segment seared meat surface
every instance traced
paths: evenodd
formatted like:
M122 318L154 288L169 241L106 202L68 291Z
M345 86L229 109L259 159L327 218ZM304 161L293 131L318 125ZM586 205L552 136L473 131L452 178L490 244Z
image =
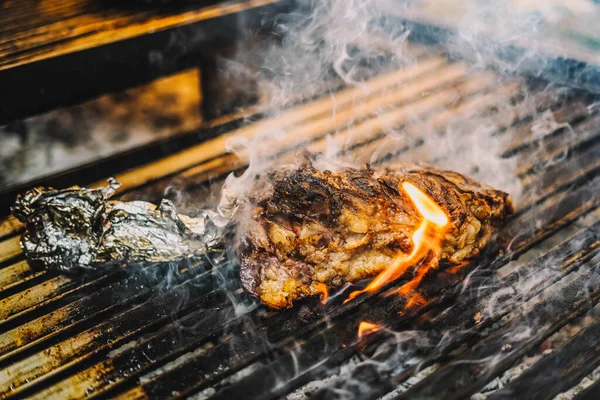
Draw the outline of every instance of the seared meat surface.
M317 170L310 164L298 168L276 171L269 175L270 189L256 196L250 221L241 228L245 245L241 253L241 280L245 289L256 296L271 309L290 308L295 300L320 293L318 287L323 284L331 288L377 275L385 269L399 253L410 253L413 246L411 237L422 221L422 217L401 187L402 182L410 182L428 195L445 211L451 223L444 232L440 262L457 264L477 255L489 240L494 230L512 211L512 203L507 194L480 184L458 173L420 166L400 165L384 169L347 169L337 172Z

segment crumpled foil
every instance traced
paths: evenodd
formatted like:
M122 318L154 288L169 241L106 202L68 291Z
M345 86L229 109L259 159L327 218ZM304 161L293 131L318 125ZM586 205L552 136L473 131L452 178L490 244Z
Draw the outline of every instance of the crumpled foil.
M26 225L26 230L21 239L21 245L25 254L30 261L43 263L46 267L69 271L78 268L94 269L101 265L143 262L167 262L202 255L221 246L223 234L237 208L235 200L225 195L216 211L204 210L195 218L178 214L172 202L164 199L159 206L143 201L122 202L109 199L121 185L115 180L109 177L108 186L96 189L87 189L76 186L63 190L35 188L17 197L16 203L12 208L13 214Z

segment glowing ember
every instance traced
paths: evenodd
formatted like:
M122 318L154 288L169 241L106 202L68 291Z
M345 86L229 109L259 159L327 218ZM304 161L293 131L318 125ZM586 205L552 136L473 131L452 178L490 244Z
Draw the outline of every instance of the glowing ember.
M455 274L467 266L471 264L470 263L469 261L463 261L463 262L457 265L452 266L447 268L445 271L450 274Z
M370 322L361 321L358 328L358 337L359 339L363 337L364 336L371 334L383 328L382 327L382 326L377 324L369 323Z
M320 282L316 284L316 290L320 293L321 297L321 302L324 304L326 304L328 299L328 288L326 284Z
M426 194L409 182L404 182L400 185L423 217L420 227L412 234L413 251L409 254L400 254L396 256L391 265L383 271L369 283L365 289L352 292L344 302L347 302L366 292L373 293L401 276L411 267L415 266L420 267L415 278L400 288L398 292L404 295L408 294L416 288L428 270L432 267L437 266L437 260L441 251L441 240L443 236L443 230L450 221L444 211ZM429 263L419 266L425 259L430 259Z
M407 310L409 310L415 307L425 305L428 301L422 296L418 293L415 293L408 299L404 308L403 312Z

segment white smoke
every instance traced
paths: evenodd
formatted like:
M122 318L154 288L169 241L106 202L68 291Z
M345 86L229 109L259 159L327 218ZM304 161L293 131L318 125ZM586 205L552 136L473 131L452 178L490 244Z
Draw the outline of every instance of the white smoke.
M549 151L541 139L560 130L565 132L565 144L574 138L570 123L557 121L548 110L560 103L565 96L559 80L533 85L516 77L522 75L545 77L552 61L546 55L549 40L562 34L551 25L573 15L588 12L593 6L585 1L559 5L546 3L534 8L532 2L475 1L451 2L403 2L390 0L300 1L298 12L279 17L276 31L282 36L281 44L268 50L262 59L257 77L260 96L269 107L271 120L256 136L231 142L231 148L250 166L239 178L231 175L224 186L239 195L250 189L255 176L298 160L293 155L279 155L283 150L305 148L318 154L315 165L321 168L360 167L366 163L421 162L463 173L510 193L518 204L527 204L538 194L530 187L525 195L518 175L525 161L544 169L557 162L557 158L545 159ZM410 92L411 84L422 87L415 95L370 109L373 100L400 90L393 85L374 93L369 90L369 79L396 69L418 65L440 50L467 66L463 78L424 88L423 81L440 77L449 67L432 68L421 76L417 74L399 85L406 92ZM338 396L350 398L363 385L351 373L360 365L372 363L387 373L395 365L418 365L420 359L410 352L415 333L406 330L397 335L397 350L391 358L383 361L374 358L344 366L337 382L348 382L336 388ZM507 295L515 298L515 315L523 311L526 295L551 277L552 269L520 281L517 286L495 293L484 306L479 318L491 318L497 313ZM402 22L404 18L421 18L426 16L444 25L452 24L456 33L437 46L423 46L409 41L414 25ZM294 112L299 92L309 99L322 96L331 100L331 106L305 120L286 123L286 116ZM337 101L341 95L328 89L337 87L337 81L350 88L364 89L363 96L351 105ZM527 153L530 160L502 157L502 153L514 143L527 139L534 144ZM447 99L427 110L427 99L444 91L448 92ZM519 326L513 333L515 340L524 339L533 333L527 326ZM316 120L330 121L337 119L336 123L323 122L327 127L311 138L311 131L320 129ZM433 347L442 348L453 332L447 331ZM411 110L402 117L396 111L403 108ZM491 278L489 285L479 290L490 288L498 282ZM527 254L516 265L525 265ZM481 79L481 87L475 86L476 79ZM548 103L546 107L536 108L542 102ZM514 90L502 90L514 84ZM293 396L304 397L297 391Z
M378 153L411 146L415 148L395 157L395 161L424 162L470 175L481 181L508 192L516 199L522 194L519 181L514 178L517 167L514 159L501 158L502 151L513 139L510 129L504 134L495 135L499 130L504 131L528 113L535 114L535 97L523 84L517 107L511 103L511 95L492 90L508 82L513 82L511 75L522 70L521 62L528 54L510 62L496 55L501 47L525 36L530 40L540 33L538 27L527 22L529 17L513 18L507 5L471 2L465 15L460 16L458 34L442 44L441 49L448 54L469 60L469 69L464 76L481 76L481 89L472 82L460 91L481 92L492 105L474 113L459 114L461 95L457 93L454 99L438 100L439 105L427 110L418 101L419 97L432 95L449 83L432 84L432 92L424 88L402 102L415 111L399 119L390 119L390 114L401 105L381 103L379 107L360 116L362 110L379 97L398 89L392 84L375 95L369 95L369 78L393 70L417 64L419 57L427 58L427 52L436 51L434 47L426 48L408 41L413 28L400 19L415 14L415 7L411 3L390 0L312 1L299 1L298 11L278 17L275 30L281 37L281 43L265 50L258 62L256 53L239 48L236 60L252 60L252 64L259 66L255 75L262 102L267 104L272 123L265 124L254 136L231 144L231 148L250 166L241 177L229 177L226 186L233 193L243 193L250 188L253 177L283 164L296 162L293 156L275 157L278 152L290 149L290 137L309 135L319 128L314 120L340 119L316 134L317 143L301 146L321 154L317 159L317 166L335 169L340 166L364 166L365 162L378 162ZM307 99L324 94L333 104L311 119L285 123L286 116L294 112L300 92ZM359 115L356 119L343 113L349 105L335 106L340 93L328 92L328 88L336 88L336 82L341 82L347 87L364 88L365 94L350 107ZM493 37L500 43L491 47L492 38L483 39L483 32L491 15L503 29ZM419 81L435 80L447 66L401 83L401 87L415 85L418 91ZM372 137L379 138L366 149L353 147L368 137L369 126L374 126ZM497 74L484 73L484 68L496 68ZM238 61L222 65L234 65L236 71L241 67ZM536 46L531 46L531 52L538 54ZM494 15L491 9L504 11ZM291 148L300 145L297 138ZM416 138L424 141L415 145Z

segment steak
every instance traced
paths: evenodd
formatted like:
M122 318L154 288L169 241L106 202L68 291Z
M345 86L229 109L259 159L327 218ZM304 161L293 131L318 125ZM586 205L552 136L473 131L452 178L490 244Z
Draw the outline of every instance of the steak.
M275 171L268 175L269 189L255 195L249 221L242 226L243 248L241 252L240 276L243 287L270 308L282 309L291 307L296 300L321 293L322 285L333 288L374 276L383 271L399 253L409 254L413 248L412 235L419 226L423 219L408 196L401 188L402 182L409 182L431 197L449 218L449 227L444 230L439 261L446 264L459 264L478 255L487 243L497 227L514 210L508 194L491 188L455 172L438 170L427 166L399 165L383 169L367 167L360 169L347 168L337 172L319 170L308 163L303 166Z

